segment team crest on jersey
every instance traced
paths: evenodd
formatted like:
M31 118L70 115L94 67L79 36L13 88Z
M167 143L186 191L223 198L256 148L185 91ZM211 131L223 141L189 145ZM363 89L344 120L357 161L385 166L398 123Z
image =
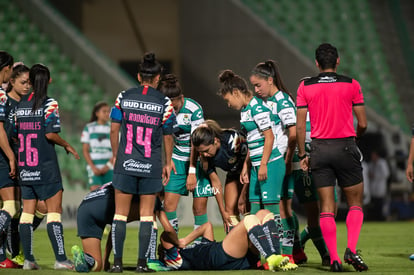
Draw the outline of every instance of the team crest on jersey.
M233 164L236 163L237 159L237 157L233 157L229 158L228 162L229 164Z
M188 114L184 114L183 119L183 124L188 125L190 124L190 118Z

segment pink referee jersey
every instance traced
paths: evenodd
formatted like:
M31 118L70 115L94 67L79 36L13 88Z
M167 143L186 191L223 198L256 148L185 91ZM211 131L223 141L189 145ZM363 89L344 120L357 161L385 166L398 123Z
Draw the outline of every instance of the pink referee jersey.
M317 77L310 78L301 82L297 92L297 108L307 108L310 116L311 130L311 138L326 139L332 139L356 136L353 121L353 106L364 104L363 95L359 83L354 79L331 72L320 73Z

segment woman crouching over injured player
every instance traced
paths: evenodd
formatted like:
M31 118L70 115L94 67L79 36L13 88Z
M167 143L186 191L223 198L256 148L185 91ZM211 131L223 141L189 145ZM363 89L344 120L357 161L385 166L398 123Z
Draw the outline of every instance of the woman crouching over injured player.
M158 250L160 260L167 266L177 270L237 270L255 268L259 258L259 253L266 261L269 270L284 270L284 266L289 262L289 258L281 256L278 242L275 242L275 237L278 233L273 214L267 210L260 210L254 215L248 215L229 232L221 242L214 241L213 229L211 223L204 224L182 239L177 239L176 232L163 232L160 237L160 245ZM200 236L203 237L201 243L195 245L187 246L195 239Z

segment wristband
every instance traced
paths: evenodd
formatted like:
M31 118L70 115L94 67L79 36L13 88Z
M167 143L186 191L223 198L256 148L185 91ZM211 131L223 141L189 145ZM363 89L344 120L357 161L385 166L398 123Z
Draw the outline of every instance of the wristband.
M196 174L196 168L194 167L189 167L188 172L188 174Z
M299 160L303 160L304 159L307 157L306 153L302 156L300 156L298 155Z
M114 168L112 163L111 163L109 160L106 164L107 167L111 170Z

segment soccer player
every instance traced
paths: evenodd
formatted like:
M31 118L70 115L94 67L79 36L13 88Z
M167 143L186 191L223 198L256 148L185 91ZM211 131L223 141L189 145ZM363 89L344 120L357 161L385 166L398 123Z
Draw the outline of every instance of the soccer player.
M0 233L1 237L0 250L0 268L15 268L18 266L7 258L5 251L7 238L3 236L8 229L12 219L17 214L20 207L20 203L19 198L14 197L17 188L16 167L16 159L15 154L13 151L13 144L16 143L12 141L13 131L11 126L14 121L10 121L10 117L12 117L21 95L17 94L9 95L0 86L0 147L1 151L0 158L0 195L3 205L0 211ZM9 81L12 73L13 57L6 52L0 50L0 83L1 84ZM30 86L28 79L28 74L26 74L26 94Z
M76 272L100 271L109 269L109 257L112 243L109 237L106 246L104 256L104 260L102 260L101 245L101 240L106 224L112 224L115 208L114 189L111 182L109 182L91 192L85 196L78 209L77 214L77 224L78 236L81 237L83 250L77 246L72 246L72 251ZM161 208L161 201L157 198L156 208L153 210L158 216L165 231L174 231ZM139 196L134 196L132 200L130 212L128 215L128 223L139 219ZM156 260L156 249L157 235L154 239L151 235L151 244L148 252L152 260ZM151 266L160 270L166 270L166 268L158 267L152 264Z
M209 176L213 186L217 192L216 197L219 203L219 209L222 216L226 234L239 222L239 214L245 214L247 211L246 206L245 193L240 200L241 211L239 211L239 199L241 195L242 185L240 182L240 175L248 150L246 138L243 133L234 129L222 129L214 120L207 120L197 128L193 133L191 139L193 145L201 157L201 161L203 164L203 168ZM222 185L216 171L216 166L227 172L224 191L224 207L222 201L222 195L223 190Z
M274 134L279 151L284 155L286 170L281 193L280 216L276 216L276 219L281 219L283 227L283 231L279 233L282 240L282 248L281 246L282 255L289 256L291 264L295 264L292 256L295 230L298 226L296 216L292 209L292 202L294 187L294 179L292 173L292 163L296 148L296 111L293 97L288 91L282 80L279 69L273 60L267 60L256 65L253 69L250 77L250 81L259 97L261 97L277 119L274 125Z
M79 155L71 145L59 136L60 128L60 121L57 101L47 96L47 91L50 78L49 68L41 64L35 64L30 69L29 78L34 91L21 100L16 111L17 129L19 144L18 156L19 176L23 205L23 211L20 218L19 231L25 258L23 269L40 269L33 254L33 222L36 206L38 200L45 200L47 208L47 230L56 259L54 269L73 269L73 264L65 255L63 228L61 221L63 187L56 153L54 148L55 144L64 147L67 153L71 153L79 160Z
M113 181L113 185L115 189L115 212L112 227L112 234L114 258L114 263L110 272L119 273L123 271L122 259L124 242L126 233L126 224L132 198L134 194L140 195L140 214L139 249L137 267L136 272L154 272L147 265L147 258L146 254L150 241L151 231L153 224L153 216L156 194L162 190L164 184L168 183L171 170L171 159L173 144L172 134L175 118L171 101L154 87L158 86L162 69L161 64L156 60L154 53L146 53L143 57L138 69L138 80L142 85L120 92L110 115L112 119L110 138L115 163ZM161 150L163 140L166 165L162 168ZM121 138L119 141L119 133L121 129Z
M108 104L104 102L99 102L94 105L89 123L83 129L81 138L83 155L87 163L88 181L89 190L92 191L98 188L104 184L112 180L113 173L112 152L110 141L110 126L109 117L110 109Z
M165 192L164 207L168 218L170 222L178 232L178 222L176 210L181 196L187 196L190 190L193 194L193 199L194 229L208 221L207 212L207 207L208 197L213 196L209 181L199 166L198 157L191 143L190 137L192 132L204 121L203 111L200 105L192 99L185 97L176 76L168 73L161 81L159 87L160 91L171 100L176 115L177 127L173 135L175 143L172 158L172 169L169 182L165 187Z
M409 150L409 154L407 162L406 175L407 179L412 183L414 178L414 171L413 167L414 159L414 126L413 124L412 131L412 136ZM409 256L410 260L414 260L414 254L413 254Z
M274 219L274 215L267 210L260 210L254 215L248 215L232 230L226 236L223 241L219 242L214 241L213 227L209 222L198 228L185 237L178 240L176 234L172 233L163 232L160 237L159 258L168 266L177 270L240 270L254 268L259 258L257 254L257 250L263 258L265 258L270 270L284 270L289 259L278 254L278 247L275 247L273 238L277 233L276 225ZM186 246L199 236L203 236L202 242L196 245ZM251 252L248 248L253 248Z
M335 204L334 191L336 180L345 195L349 209L346 221L348 233L347 246L344 256L344 262L352 264L357 271L364 271L369 268L357 252L356 247L363 221L362 201L364 188L361 163L362 156L356 144L355 139L360 137L365 132L367 125L363 96L359 83L354 79L335 73L340 61L336 47L324 42L315 51L316 65L320 71L319 75L305 80L300 83L297 93L297 126L298 156L301 161L301 167L305 170L310 168L317 188L321 206L320 227L330 255L331 265L331 271L342 272L342 264L337 251L337 242L335 216ZM308 110L312 127L311 136L312 140L311 145L310 158L305 152L306 118ZM357 123L356 134L353 124L353 111L356 115Z
M249 200L252 214L257 213L262 207L267 210L276 215L280 215L279 208L280 195L286 168L283 156L278 149L273 132L272 127L276 119L269 109L260 98L254 97L252 92L248 90L246 81L239 76L234 74L231 70L226 70L220 74L219 78L221 85L219 93L231 108L241 111L241 127L247 134L249 153L241 173L241 180L243 184L249 183ZM283 226L278 221L275 215L275 220L279 227ZM248 171L251 163L250 176L250 180L248 177ZM295 269L294 265L288 265ZM280 238L276 238L278 242Z

